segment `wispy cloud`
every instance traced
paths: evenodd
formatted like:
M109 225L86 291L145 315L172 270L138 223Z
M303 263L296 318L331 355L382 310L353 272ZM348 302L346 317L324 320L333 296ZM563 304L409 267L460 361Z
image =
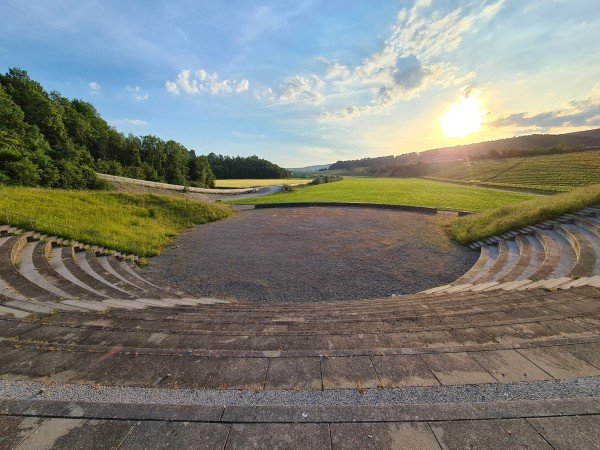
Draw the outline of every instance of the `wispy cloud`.
M472 71L466 73L458 67L442 58L460 47L464 34L473 29L476 23L491 19L503 6L505 0L499 0L479 10L467 12L461 8L457 8L447 14L440 11L430 11L432 2L428 0L417 0L411 9L404 8L398 14L390 36L386 41L382 49L363 60L362 64L352 67L346 66L334 61L328 61L328 70L325 76L338 90L347 92L364 88L370 89L372 93L368 104L348 106L338 111L322 113L322 119L329 120L345 119L367 113L382 112L397 102L415 97L432 85L445 86L460 85L475 77L476 73Z
M266 139L266 135L264 134L247 133L236 131L231 131L231 135L237 138L243 139L254 140L259 140Z
M562 127L579 127L600 126L600 83L595 86L592 92L586 99L570 101L562 108L550 111L536 112L538 113L521 112L498 117L490 122L489 126L496 128L507 127L524 127L531 128L548 129Z
M228 79L220 80L217 73L210 74L202 68L193 72L187 68L179 72L175 81L166 81L165 86L168 91L175 94L182 92L186 94L193 94L208 93L215 95L226 93L241 93L249 90L249 82L246 78L239 81Z
M96 95L100 93L101 89L101 87L97 82L91 81L93 82L88 83L88 87L90 88L90 92L92 95Z
M134 100L137 101L143 101L148 99L149 98L149 94L138 86L133 87L127 86L126 89L131 95Z
M123 119L120 119L109 121L110 124L114 126L123 125L132 125L138 127L143 127L148 125L148 123L142 120L138 119L132 119L127 118Z

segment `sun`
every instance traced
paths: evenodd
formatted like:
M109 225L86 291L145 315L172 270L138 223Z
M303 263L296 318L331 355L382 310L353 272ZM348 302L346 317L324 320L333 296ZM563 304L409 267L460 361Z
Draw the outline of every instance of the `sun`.
M482 119L484 112L480 103L477 97L473 95L467 95L459 101L451 105L449 109L444 115L441 120L441 125L445 135L449 138L462 138L480 129L482 124Z

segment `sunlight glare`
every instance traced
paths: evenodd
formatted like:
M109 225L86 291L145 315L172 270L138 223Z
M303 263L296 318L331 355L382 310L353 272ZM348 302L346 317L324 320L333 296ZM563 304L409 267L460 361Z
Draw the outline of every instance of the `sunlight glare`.
M441 119L442 128L447 138L461 138L480 129L482 124L482 118L484 114L483 110L479 101L474 95L467 95L457 102L451 105L449 109Z

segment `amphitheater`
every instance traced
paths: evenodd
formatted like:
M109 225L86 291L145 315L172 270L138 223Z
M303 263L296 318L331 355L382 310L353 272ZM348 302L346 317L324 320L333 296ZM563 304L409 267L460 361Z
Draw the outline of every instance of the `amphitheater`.
M0 227L0 374L0 448L310 448L600 448L600 208L595 207L476 243L481 255L475 265L455 282L415 294L363 300L303 303L249 303L212 298L196 298L146 278L132 256L7 226Z

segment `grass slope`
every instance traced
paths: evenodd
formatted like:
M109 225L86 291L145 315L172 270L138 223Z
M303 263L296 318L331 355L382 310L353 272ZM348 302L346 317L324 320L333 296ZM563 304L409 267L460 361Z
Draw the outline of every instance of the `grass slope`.
M575 189L569 192L548 196L542 196L518 204L508 205L489 211L460 218L452 222L449 229L451 236L460 243L467 244L479 240L554 218L567 213L573 212L590 205L600 204L600 184Z
M444 168L431 174L428 178L451 181L482 183L491 186L535 189L553 192L563 192L581 186L600 183L600 151L583 152L540 156L525 158L513 158L498 160L473 161L469 167L463 161Z
M232 214L232 209L225 205L191 201L183 199L149 194L134 194L100 191L84 191L13 187L0 187L0 222L53 235L77 240L143 256L156 255L181 231L192 226L225 218Z
M246 204L315 202L342 202L347 203L358 202L362 203L421 206L468 211L481 211L530 199L537 196L530 194L466 186L429 180L412 178L346 178L340 182L304 187L290 193L283 193L270 196L234 201L235 203Z
M312 180L305 178L289 178L287 179L230 179L216 180L215 185L216 188L237 188L260 187L274 185L280 185L285 184L296 185L307 184Z

